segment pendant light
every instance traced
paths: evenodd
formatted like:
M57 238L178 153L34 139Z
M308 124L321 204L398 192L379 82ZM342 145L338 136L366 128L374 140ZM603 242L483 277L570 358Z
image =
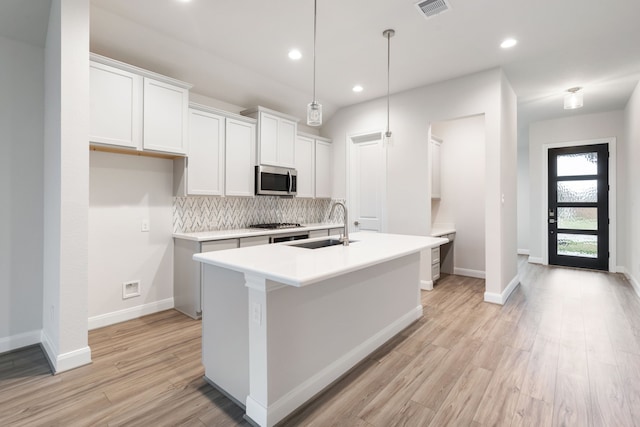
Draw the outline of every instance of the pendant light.
M387 67L387 124L386 131L384 135L384 143L387 145L391 145L393 142L392 134L389 123L390 121L390 38L395 35L395 30L391 29L386 29L388 30L383 31L383 35L387 40L387 52L388 56Z
M317 0L314 0L314 30L313 53L313 98L312 102L308 104L307 109L307 125L312 126L318 126L322 125L322 105L316 102L316 49L317 7Z
M583 107L583 96L582 87L574 87L567 90L564 99L564 109L575 109Z

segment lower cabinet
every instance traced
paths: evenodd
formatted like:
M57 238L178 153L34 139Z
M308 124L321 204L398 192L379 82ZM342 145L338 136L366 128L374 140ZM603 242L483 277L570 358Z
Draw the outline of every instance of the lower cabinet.
M199 253L223 250L237 248L239 244L239 239L230 239L202 242L180 239L175 238L174 241L174 307L179 311L195 319L201 318L202 309L201 305L202 295L202 264L193 260L192 258L194 254Z

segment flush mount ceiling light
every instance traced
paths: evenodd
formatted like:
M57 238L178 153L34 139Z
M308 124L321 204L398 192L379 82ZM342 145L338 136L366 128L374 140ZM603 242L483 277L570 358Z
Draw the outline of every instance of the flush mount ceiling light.
M317 16L317 0L314 0L314 12L313 57L313 99L311 103L307 105L307 125L312 126L318 126L322 125L322 104L317 103L316 96L316 50Z
M501 48L506 49L513 47L517 44L517 40L512 38L508 38L503 41L500 46Z
M567 89L566 93L564 97L564 109L575 109L583 107L583 96L582 87L572 87L574 88Z
M300 51L297 49L293 49L289 51L288 55L291 60L297 60L301 59L302 55Z
M358 93L363 91L363 87L360 85L355 85L352 89L352 91Z
M387 40L387 54L388 58L387 65L387 124L386 131L384 135L384 141L387 145L391 145L393 141L392 137L392 133L390 130L390 92L390 38L395 35L395 30L391 29L386 29L388 30L383 31L383 35Z

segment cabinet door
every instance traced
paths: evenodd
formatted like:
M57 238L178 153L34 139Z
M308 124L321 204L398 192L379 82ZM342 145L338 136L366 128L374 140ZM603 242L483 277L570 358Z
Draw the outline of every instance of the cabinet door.
M260 114L259 124L260 128L259 151L259 163L262 164L273 165L278 166L278 147L279 118L264 112Z
M144 101L143 118L144 122L143 141L143 149L151 150L176 154L186 154L188 110L188 90L149 78L144 78Z
M226 119L226 164L225 168L226 174L225 194L229 196L253 196L255 193L254 183L255 165L255 125L253 124L233 119Z
M440 156L441 146L439 142L431 140L431 199L441 199L441 191Z
M314 198L314 177L315 173L314 154L314 140L310 138L302 136L297 136L295 154L295 167L297 171L297 197Z
M142 77L107 65L91 62L90 67L90 141L92 142L130 148L141 149L142 135Z
M315 159L315 192L316 198L332 198L332 144L324 141L318 141L317 139L315 147L316 152Z
M189 110L189 136L187 174L187 193L194 195L223 195L224 183L224 117L197 110Z
M277 153L277 161L279 166L288 167L295 167L295 145L297 129L297 126L295 122L280 118L278 130Z

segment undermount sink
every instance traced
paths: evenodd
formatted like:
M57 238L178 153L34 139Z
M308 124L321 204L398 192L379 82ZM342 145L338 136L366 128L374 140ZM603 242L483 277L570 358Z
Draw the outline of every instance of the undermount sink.
M327 247L332 246L341 245L343 244L340 240L336 239L326 239L322 240L300 243L289 245L291 246L304 248L311 249L315 249ZM355 242L353 240L349 240L349 243Z

